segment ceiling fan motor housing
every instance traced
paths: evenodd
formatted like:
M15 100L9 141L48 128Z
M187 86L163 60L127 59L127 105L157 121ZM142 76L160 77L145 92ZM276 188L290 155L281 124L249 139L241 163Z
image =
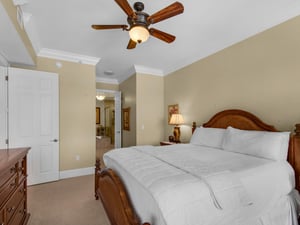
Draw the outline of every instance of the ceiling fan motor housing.
M136 12L136 16L135 18L131 17L128 17L127 20L130 25L130 26L134 26L138 25L147 27L151 24L147 21L147 18L150 16L146 13L142 12Z
M127 20L130 26L129 30L133 29L133 28L138 26L140 27L144 27L147 31L150 24L147 19L150 16L146 13L141 11L144 9L144 4L141 2L136 2L134 5L134 9L136 10L135 15L134 17L130 16L128 16ZM137 40L136 39L137 43L141 43L143 41L141 40Z
M143 11L144 9L144 4L141 2L135 2L134 5L134 9L137 11Z
M134 5L134 9L136 10L135 15L134 17L130 16L128 16L127 20L130 26L130 29L135 26L143 26L147 29L150 24L150 22L146 19L150 16L147 13L143 12L142 12L144 8L144 4L141 2L136 2Z

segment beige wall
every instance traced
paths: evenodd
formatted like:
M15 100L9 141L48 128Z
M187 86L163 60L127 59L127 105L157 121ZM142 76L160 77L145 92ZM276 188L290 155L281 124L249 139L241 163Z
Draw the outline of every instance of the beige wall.
M132 146L136 145L136 116L137 118L136 109L137 88L136 87L137 83L136 79L136 75L133 75L119 85L119 90L121 91L122 95L122 108L126 108L130 107L130 131L124 130L122 128L122 146L125 147Z
M173 127L167 124L167 105L179 103L179 109L187 123L181 127L182 133L182 141L188 141L191 135L190 124L194 121L200 124L206 121L215 113L221 110L232 108L238 108L250 111L266 122L274 125L281 130L293 130L294 123L300 123L300 90L299 86L300 80L300 16L289 21L219 52L162 78L146 75L136 74L119 85L97 83L97 89L120 90L123 96L123 104L122 108L131 107L131 131L123 131L123 146L129 146L139 144L156 144L163 136L159 132L165 130L164 135L165 140L172 133ZM76 63L64 62L61 69L56 68L54 59L37 58L37 70L55 72L59 73L60 85L60 170L66 170L91 166L94 164L95 148L95 67ZM11 0L0 0L8 13L34 61L36 59L33 49L25 32L19 29L16 20L16 10ZM81 155L81 161L75 161L75 155ZM154 117L149 117L154 107L156 109ZM160 129L161 123L164 128ZM148 122L152 120L156 123ZM144 124L144 130L141 129Z
M300 16L235 45L173 73L165 78L165 105L177 103L188 125L195 121L199 124L205 122L215 113L221 110L233 108L237 108L247 110L255 114L263 120L281 130L293 130L294 124L300 122L300 46ZM190 127L186 126L182 126L182 135L184 140L188 141L190 137ZM166 138L172 131L172 127L166 126Z
M95 95L96 91L95 78L95 66L81 64L69 62L61 61L62 65L60 69L55 66L56 60L38 57L37 62L36 70L59 73L59 102L60 132L60 171L67 170L89 167L93 167L95 160ZM80 160L76 161L76 155L80 155Z
M20 29L17 20L16 13L16 8L11 0L0 0L16 29L21 39L25 45L31 57L36 64L35 68L31 67L27 69L34 69L44 71L55 72L59 74L59 101L60 113L59 111L60 121L60 171L65 170L89 167L94 166L95 156L95 73L95 67L93 66L67 62L62 62L62 68L58 69L55 64L56 60L37 57L30 41L25 31ZM80 155L80 160L76 162L75 157L76 155ZM18 65L13 65L11 66L22 67Z
M164 81L163 77L156 76L143 74L137 74L137 95L136 99L137 103L137 116L136 120L137 138L137 145L159 145L160 141L163 140L164 134L164 85Z
M122 93L122 108L126 108L130 107L130 131L123 130L122 135L122 146L125 147L137 145L159 145L159 142L163 139L164 133L164 128L163 124L164 120L164 112L163 108L164 104L164 87L163 83L164 81L163 77L144 74L135 74L119 85Z
M108 84L100 82L97 82L96 84L96 88L99 89L109 90L118 91L119 89L119 85L117 84Z

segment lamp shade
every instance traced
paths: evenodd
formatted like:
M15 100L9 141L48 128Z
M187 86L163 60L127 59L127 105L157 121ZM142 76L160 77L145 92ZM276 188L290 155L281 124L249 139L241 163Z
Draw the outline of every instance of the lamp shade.
M180 114L172 114L170 121L170 124L175 125L183 124L184 123L183 116Z
M147 41L149 37L149 31L143 26L135 26L131 28L129 32L129 35L131 39L132 40L137 43L141 43Z

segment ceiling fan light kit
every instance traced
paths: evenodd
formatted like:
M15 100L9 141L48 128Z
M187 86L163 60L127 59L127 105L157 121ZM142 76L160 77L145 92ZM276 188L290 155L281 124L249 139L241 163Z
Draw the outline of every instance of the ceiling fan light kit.
M129 35L131 39L132 40L137 43L141 43L147 41L149 37L150 34L149 33L148 29L143 26L134 26L130 29L129 34Z
M179 2L176 2L149 16L147 13L143 12L144 6L143 2L138 2L134 3L134 7L135 11L131 8L127 0L114 0L120 7L128 16L127 21L129 25L129 29L127 25L92 25L92 29L93 28L97 30L112 29L120 29L124 30L129 31L129 35L130 39L126 49L134 49L138 43L142 43L148 40L150 35L168 43L170 43L174 41L176 37L172 35L156 29L154 28L149 28L150 25L164 20L177 15L183 13L184 9L183 5Z

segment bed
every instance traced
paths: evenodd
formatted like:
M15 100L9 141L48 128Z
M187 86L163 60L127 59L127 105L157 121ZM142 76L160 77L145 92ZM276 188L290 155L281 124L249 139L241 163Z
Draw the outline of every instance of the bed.
M101 200L112 225L205 225L209 224L240 225L286 225L297 225L297 207L299 184L300 164L300 135L299 124L296 128L294 135L286 132L279 132L273 127L263 122L251 113L241 110L226 110L218 113L200 127L193 126L194 132L190 143L159 147L149 146L139 146L115 150L104 156L106 168L101 169L99 158L96 162L95 175L95 197ZM256 146L262 140L263 144ZM289 149L285 153L282 149Z

